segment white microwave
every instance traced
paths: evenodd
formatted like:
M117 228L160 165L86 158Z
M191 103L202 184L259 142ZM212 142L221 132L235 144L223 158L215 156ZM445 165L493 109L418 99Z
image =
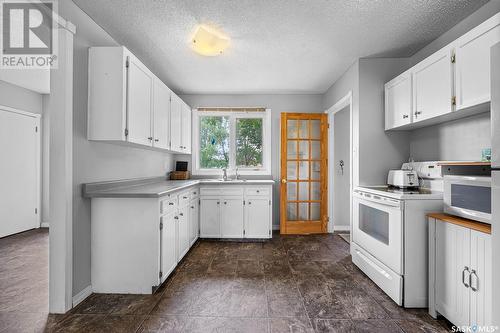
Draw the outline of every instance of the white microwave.
M462 217L486 223L491 224L491 177L481 176L444 176L444 209L445 213Z

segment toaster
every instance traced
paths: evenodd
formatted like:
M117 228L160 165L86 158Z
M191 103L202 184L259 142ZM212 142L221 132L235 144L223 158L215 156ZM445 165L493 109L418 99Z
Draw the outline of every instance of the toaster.
M418 187L419 183L417 171L411 170L390 170L388 176L387 185L402 188L414 187Z

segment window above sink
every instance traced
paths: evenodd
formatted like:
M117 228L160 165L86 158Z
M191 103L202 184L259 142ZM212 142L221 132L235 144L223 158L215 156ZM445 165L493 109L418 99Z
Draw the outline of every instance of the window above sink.
M271 130L270 109L258 108L198 108L193 111L193 143L192 162L194 175L221 175L223 169L227 169L230 175L235 175L238 168L238 175L271 175Z

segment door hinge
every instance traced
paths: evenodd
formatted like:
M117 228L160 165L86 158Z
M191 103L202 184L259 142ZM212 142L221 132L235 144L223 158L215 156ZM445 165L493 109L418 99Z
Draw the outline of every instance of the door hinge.
M126 68L129 68L130 64L129 57L127 57L125 65Z
M243 205L246 205L246 203L244 199L243 201Z
M271 235L271 228L269 231L269 235Z
M453 53L451 56L451 63L455 63L456 61L456 55Z
M159 278L162 278L163 274L163 273L161 270L159 273Z
M243 235L246 235L246 230L243 230Z
M160 222L160 230L163 230L163 222Z
M456 96L453 96L451 100L452 105L455 106L456 104Z
M127 128L124 130L125 136L128 136L129 134L129 132Z
M35 126L35 131L37 134L38 130L38 126Z
M269 205L271 205L271 200L269 200Z
M35 209L35 213L36 215L38 211L36 207Z

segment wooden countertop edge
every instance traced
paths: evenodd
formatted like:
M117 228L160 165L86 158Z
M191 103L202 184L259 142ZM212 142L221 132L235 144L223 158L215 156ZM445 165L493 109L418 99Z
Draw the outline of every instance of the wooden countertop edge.
M442 221L450 223L461 226L484 233L491 234L491 225L463 218L442 213L431 213L426 216Z
M439 166L491 166L491 162L441 162L443 163L438 163Z

